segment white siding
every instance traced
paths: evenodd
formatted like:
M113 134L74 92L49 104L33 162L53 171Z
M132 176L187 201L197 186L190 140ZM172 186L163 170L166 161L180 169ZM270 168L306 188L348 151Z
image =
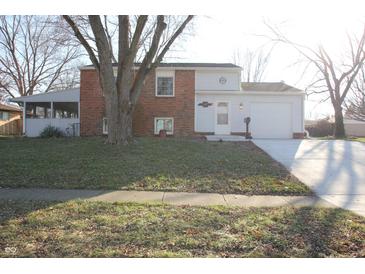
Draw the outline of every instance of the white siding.
M222 91L229 90L240 90L240 71L225 71L196 71L195 76L195 90L199 91L202 90L218 90ZM219 80L222 77L226 79L226 83L222 84Z
M50 125L58 128L64 132L66 132L66 128L70 128L70 132L73 132L72 131L71 127L73 123L79 123L79 119L78 118L72 119L31 119L27 118L26 120L25 129L26 136L31 137L38 137L44 128Z
M215 114L216 102L230 102L230 118L231 132L244 132L244 125L243 121L244 117L244 111L240 109L240 103L244 103L244 97L239 95L196 95L196 104L195 108L196 112L196 117L195 132L215 132L215 122L216 124ZM199 106L199 104L205 101L213 104L208 107Z
M365 122L353 121L346 121L346 118L344 122L345 132L347 136L365 137Z
M231 132L245 132L244 118L251 116L251 105L254 105L258 103L266 103L271 104L279 103L290 104L292 109L291 114L291 132L304 132L304 112L303 108L304 106L303 102L304 98L302 94L296 95L265 95L261 94L255 95L243 95L245 94L236 95L196 94L195 116L196 114L195 123L195 132L215 132L215 111L216 103L220 101L230 101L230 112ZM198 105L204 101L214 104L206 108ZM270 112L267 115L267 122L270 123ZM241 102L243 105L243 110L240 109Z

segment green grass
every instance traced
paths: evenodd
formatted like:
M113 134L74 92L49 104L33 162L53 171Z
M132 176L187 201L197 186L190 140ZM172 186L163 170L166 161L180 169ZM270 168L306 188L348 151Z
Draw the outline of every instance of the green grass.
M324 137L316 137L313 139L324 140L346 140L351 141L364 142L365 144L365 137L349 137L336 139L332 136L328 136Z
M276 162L250 142L240 143L215 143L185 139L136 138L136 143L126 146L104 145L104 138L62 138L58 139L2 138L0 142L0 187L33 187L87 189L113 189L206 192L257 194L280 194L284 195L303 194L311 194L310 190L295 178L282 166Z
M109 203L78 201L56 204L44 202L0 202L0 257L365 257L365 219L348 211L340 209L310 208L249 208L245 209L233 207L182 207L163 205L151 205L127 203Z
M349 139L352 141L356 141L365 143L365 137L356 137Z

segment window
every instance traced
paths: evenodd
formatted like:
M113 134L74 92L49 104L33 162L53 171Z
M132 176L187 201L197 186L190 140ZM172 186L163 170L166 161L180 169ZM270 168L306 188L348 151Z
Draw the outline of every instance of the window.
M155 95L159 97L173 97L174 95L174 84L175 72L173 71L157 71L156 74L156 93Z
M103 134L108 134L108 122L107 118L103 118L102 125L102 130Z
M49 102L27 102L26 105L26 118L51 118L51 103Z
M9 120L9 112L1 111L0 112L0 120Z
M154 123L155 123L154 128L155 128L154 132L155 134L159 134L160 130L166 130L166 133L170 135L172 135L173 134L174 122L173 118L168 118L156 117Z
M54 102L53 105L53 118L61 119L68 118L78 118L78 103L76 102Z
M173 96L173 77L158 77L157 80L157 96Z

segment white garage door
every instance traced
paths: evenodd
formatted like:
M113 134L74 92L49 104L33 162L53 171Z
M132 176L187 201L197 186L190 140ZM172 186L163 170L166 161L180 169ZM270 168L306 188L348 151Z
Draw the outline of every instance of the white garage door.
M292 105L289 103L250 103L250 118L251 116L250 130L253 138L292 138Z

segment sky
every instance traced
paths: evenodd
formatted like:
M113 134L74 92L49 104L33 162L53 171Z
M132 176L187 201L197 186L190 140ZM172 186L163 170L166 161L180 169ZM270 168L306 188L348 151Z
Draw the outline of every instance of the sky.
M365 2L357 8L334 4L331 9L314 10L307 6L299 13L289 9L284 9L274 6L272 10L266 13L258 6L251 5L249 11L240 16L228 14L198 16L194 23L194 34L183 45L183 50L179 51L177 61L186 62L233 62L234 51L239 50L243 51L247 49L254 50L261 47L268 49L273 45L266 35L272 35L264 22L268 22L277 26L287 37L296 42L313 47L322 44L334 56L340 56L346 47L346 33L361 35L365 22ZM296 51L283 44L279 44L274 47L263 81L283 81L291 85L304 89L311 82L314 71L308 71L303 76L303 66L296 64L301 57ZM306 119L316 119L324 117L333 113L330 102L318 104L322 97L318 95L312 95L307 98L306 105Z
M263 22L267 22L278 26L285 35L293 41L313 47L323 44L332 55L339 56L344 52L347 32L351 34L360 34L365 23L365 0L186 0L182 1L158 0L121 1L117 0L69 0L57 1L35 0L14 0L3 2L2 9L4 14L154 14L169 14L182 15L193 14L198 15L194 22L194 35L189 37L177 54L178 58L173 61L190 62L233 62L233 52L237 50L243 51L247 49L254 50L265 45L269 47L267 38L261 36L271 34ZM299 65L295 65L299 58L298 53L284 45L277 45L273 50L266 73L265 81L284 81L288 84L304 89L312 78L310 71L303 76L303 68ZM329 102L318 105L321 96L310 96L306 102L306 118L319 118L332 114L332 108Z

